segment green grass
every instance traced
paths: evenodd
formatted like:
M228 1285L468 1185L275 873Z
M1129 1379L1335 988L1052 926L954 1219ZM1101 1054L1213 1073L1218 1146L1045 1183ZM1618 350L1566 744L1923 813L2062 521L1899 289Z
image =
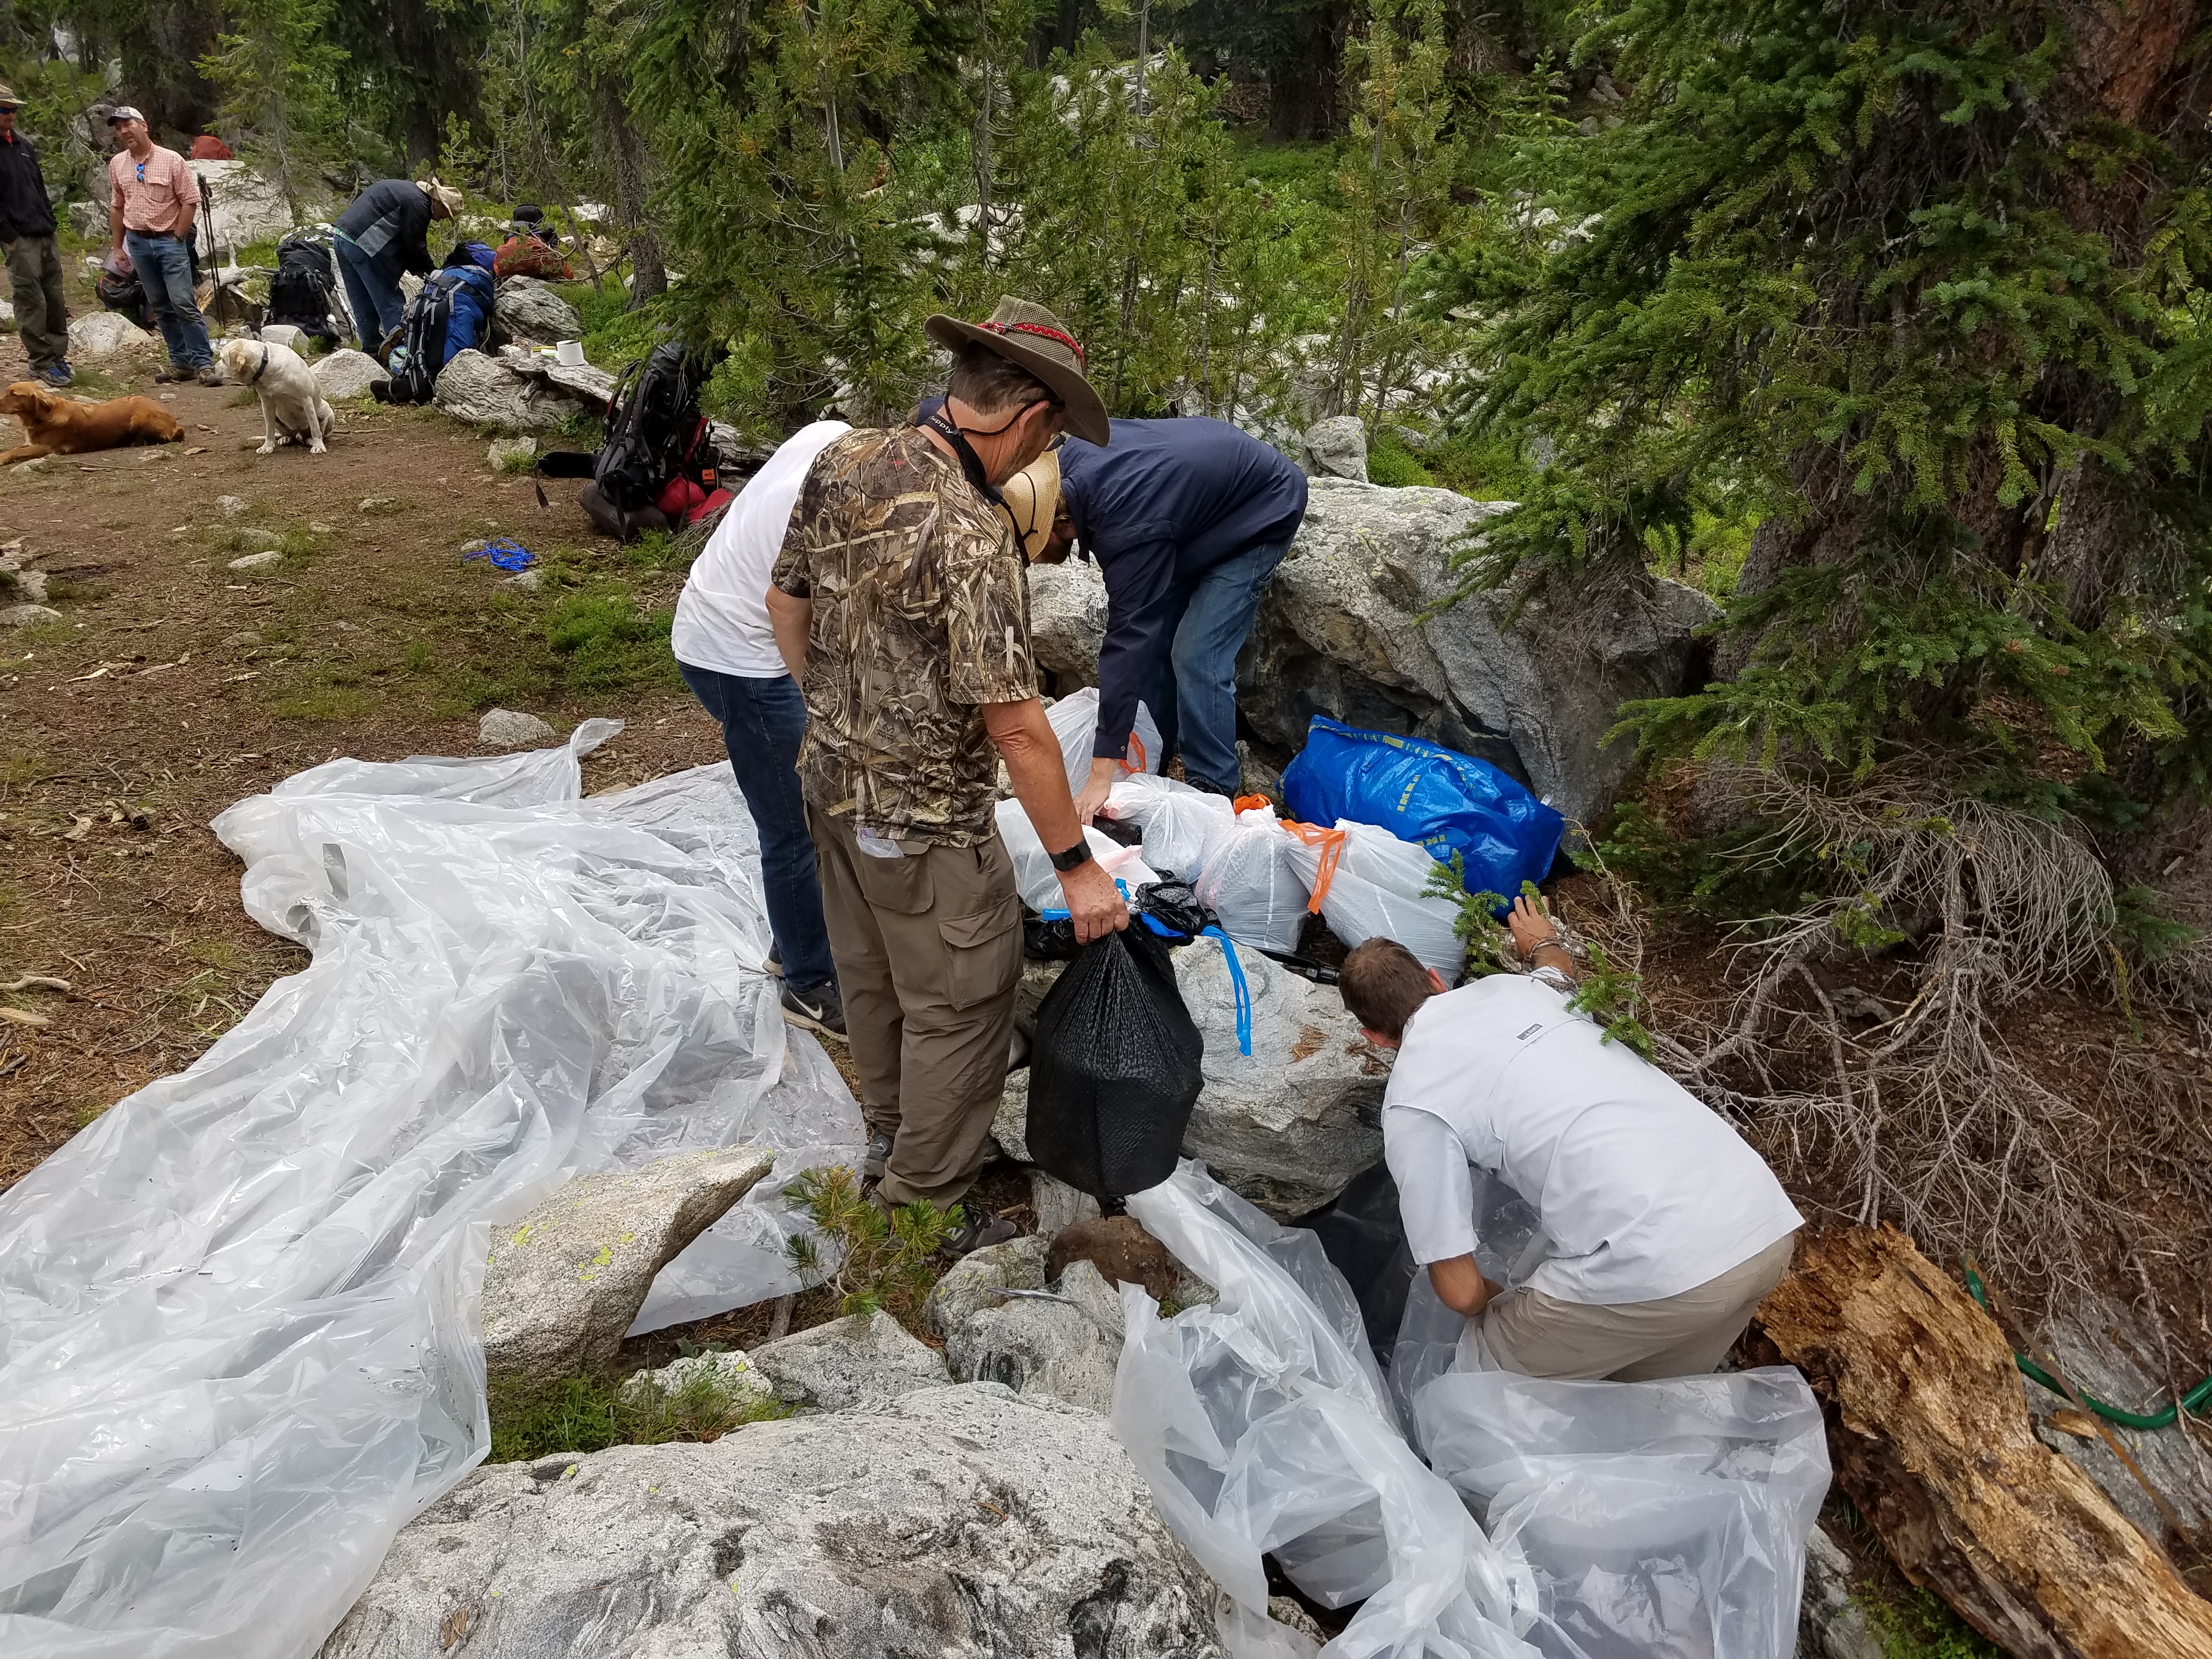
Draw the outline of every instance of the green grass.
M1498 436L1480 441L1467 436L1453 437L1424 454L1421 464L1435 483L1476 500L1491 501L1522 499L1533 474L1516 439Z
M556 290L578 311L584 325L583 344L587 359L594 365L617 374L629 362L641 359L665 337L668 322L663 301L635 312L629 309L629 295L611 275L603 289L585 282L556 285Z
M1939 1597L1926 1589L1910 1589L1887 1601L1863 1588L1854 1591L1853 1598L1865 1613L1874 1634L1881 1644L1884 1659L2005 1659L2004 1651L1974 1632Z
M591 1453L617 1444L655 1444L680 1440L707 1443L748 1423L787 1415L784 1407L727 1390L710 1375L697 1375L672 1393L642 1382L625 1398L618 1384L583 1377L571 1377L535 1391L493 1389L489 1401L492 1435L489 1459L493 1463L532 1461L558 1453Z
M1386 426L1376 433L1369 447L1368 465L1370 480L1376 484L1395 487L1435 484L1436 480L1418 455L1395 434Z
M545 641L563 660L562 676L568 692L581 695L617 691L641 684L682 685L668 644L672 612L641 613L628 590L609 584L563 595L555 604L545 629Z
M375 692L362 684L359 671L331 664L303 665L287 691L270 702L270 712L279 719L308 721L344 720L362 718L377 704Z

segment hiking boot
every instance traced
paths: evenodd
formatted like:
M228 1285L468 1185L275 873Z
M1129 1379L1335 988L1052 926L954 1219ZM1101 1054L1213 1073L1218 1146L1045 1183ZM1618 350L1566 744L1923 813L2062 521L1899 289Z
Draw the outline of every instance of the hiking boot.
M58 387L65 387L72 384L74 378L73 372L65 362L46 368L37 371L38 377Z
M191 370L172 364L166 364L155 371L154 378L155 384L167 384L179 382L190 379Z
M765 963L765 970L772 975L781 978L784 976L784 969L780 953L780 946L772 945Z
M211 362L202 366L191 378L200 386L210 387L222 387L230 384L221 369Z
M883 1179L893 1145L893 1138L889 1133L871 1130L869 1137L864 1167L864 1179L878 1182Z
M941 1248L944 1253L957 1258L985 1248L1007 1242L1019 1236L1019 1229L1012 1223L980 1210L963 1210L964 1219L960 1226L948 1233Z
M784 1018L791 1024L825 1035L842 1038L846 1036L845 1017L839 988L834 980L801 993L786 982L780 995Z

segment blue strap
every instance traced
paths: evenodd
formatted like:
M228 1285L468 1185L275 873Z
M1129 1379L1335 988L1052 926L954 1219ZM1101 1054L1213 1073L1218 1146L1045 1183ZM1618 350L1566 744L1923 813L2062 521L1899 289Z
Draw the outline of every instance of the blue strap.
M483 548L463 555L465 560L487 558L494 566L504 571L519 572L531 568L537 561L537 556L514 541L505 538L495 538L487 541Z
M1234 945L1218 926L1208 925L1200 936L1216 939L1222 946L1231 978L1237 1006L1236 1026L1240 1053L1246 1057L1251 1056L1251 1004L1247 981Z

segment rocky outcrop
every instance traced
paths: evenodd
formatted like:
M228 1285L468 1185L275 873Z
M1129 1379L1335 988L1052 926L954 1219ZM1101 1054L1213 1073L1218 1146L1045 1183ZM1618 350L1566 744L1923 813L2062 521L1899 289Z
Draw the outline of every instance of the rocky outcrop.
M495 1230L483 1291L485 1364L491 1384L528 1389L608 1366L659 1271L772 1170L775 1154L764 1149L742 1146L684 1152L629 1170L578 1176L518 1223Z
M1316 422L1303 434L1305 468L1310 474L1347 479L1361 483L1368 482L1368 444L1365 426L1354 416L1334 416Z
M399 1533L375 1578L321 1650L321 1659L520 1659L593 1652L664 1659L767 1659L915 1654L945 1659L1055 1655L1091 1659L1195 1659L1217 1653L1211 1583L1167 1528L1104 1418L1046 1398L981 1383L915 1393L873 1410L753 1424L708 1444L637 1446L481 1470Z
M941 1386L950 1380L943 1356L907 1332L889 1315L879 1310L869 1315L853 1315L761 1345L748 1355L752 1367L770 1380L783 1401L838 1413L857 1406L878 1403L917 1389Z
M311 370L325 399L332 402L368 396L371 385L389 376L374 357L362 351L343 348L313 362Z
M206 188L210 204L209 216L217 244L230 258L246 244L278 240L297 223L313 223L327 217L337 206L317 180L305 176L295 184L313 185L302 195L296 216L280 185L258 173L247 161L191 161L187 165Z
M1513 770L1566 815L1585 823L1609 803L1631 763L1632 744L1603 742L1625 701L1680 694L1694 670L1692 631L1718 613L1697 591L1635 571L1579 588L1571 605L1533 603L1507 626L1512 599L1500 593L1474 594L1426 621L1421 612L1452 591L1451 551L1511 503L1473 501L1443 489L1389 489L1322 477L1312 480L1308 512L1291 552L1276 572L1238 665L1239 705L1260 736L1291 750L1302 747L1310 718L1318 712L1359 726L1420 735Z
M1034 1233L972 1252L950 1268L932 1291L924 1306L924 1320L940 1336L951 1339L972 1316L1000 1306L1005 1299L993 1293L994 1287L1039 1291L1045 1289L1045 1267L1049 1240Z
M477 743L482 747L503 750L535 748L552 744L559 735L550 724L538 716L524 712L494 708L480 716Z
M1233 990L1222 950L1211 941L1175 953L1179 988L1204 1041L1203 1086L1183 1142L1184 1154L1206 1163L1223 1183L1280 1220L1300 1216L1334 1199L1352 1178L1381 1158L1380 1109L1389 1065L1364 1039L1335 992L1290 972L1255 950L1237 947L1251 1002L1251 1056L1241 1054L1236 1035Z
M508 431L552 430L587 408L583 402L539 376L526 375L505 362L473 349L459 351L440 373L432 398L436 406L458 420Z
M1004 1298L1002 1304L973 1314L950 1336L945 1360L958 1381L999 1382L1021 1394L1047 1395L1103 1415L1110 1413L1121 1340L1109 1337L1086 1313L1071 1302L1024 1297Z
M1103 577L1095 562L1071 557L1061 563L1029 566L1032 649L1037 663L1053 673L1057 694L1062 696L1097 684L1097 665L1107 620L1107 598Z
M159 337L136 325L120 313L95 310L70 318L67 328L70 356L74 358L94 358L114 355L125 349L155 346Z
M565 339L580 339L584 328L580 316L574 307L543 281L517 275L499 283L495 300L494 325L503 339L535 345L550 345Z

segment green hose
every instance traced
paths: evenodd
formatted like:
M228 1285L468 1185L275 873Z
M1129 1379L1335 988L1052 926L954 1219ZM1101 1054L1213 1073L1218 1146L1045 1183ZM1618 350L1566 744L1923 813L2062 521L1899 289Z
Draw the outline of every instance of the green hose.
M2179 1409L2198 1416L2208 1401L2212 1401L2212 1376L2207 1376L2185 1394L2178 1407L2171 1404L2155 1414L2145 1415L2127 1411L2083 1393L2081 1401L2097 1415L2121 1426L2137 1431L2153 1431L2172 1426L2177 1422ZM2066 1391L2057 1379L2028 1357L2014 1353L2015 1364L2023 1374L2052 1393L2064 1397ZM1982 1280L1971 1266L1963 1269L1967 1289L1985 1313L1990 1311Z

